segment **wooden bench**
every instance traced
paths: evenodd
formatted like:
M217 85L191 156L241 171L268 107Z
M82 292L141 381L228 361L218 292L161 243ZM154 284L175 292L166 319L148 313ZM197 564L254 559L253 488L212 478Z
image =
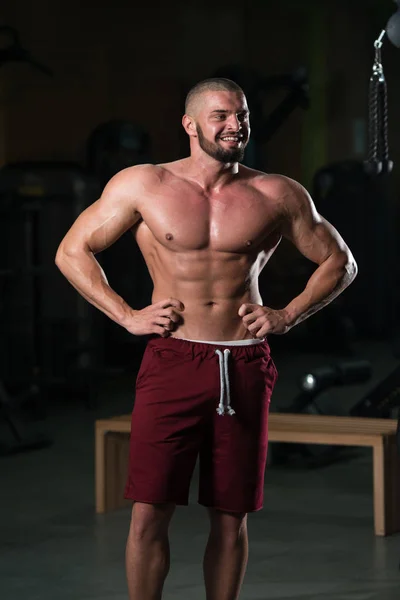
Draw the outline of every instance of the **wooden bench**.
M269 413L269 441L274 442L320 444L367 447L373 447L373 493L375 534L380 537L400 531L400 459L397 452L396 441L397 421L393 420L297 414ZM128 450L130 430L130 414L96 421L95 426L95 490L96 512L101 513L132 504L124 499L123 494L128 465Z

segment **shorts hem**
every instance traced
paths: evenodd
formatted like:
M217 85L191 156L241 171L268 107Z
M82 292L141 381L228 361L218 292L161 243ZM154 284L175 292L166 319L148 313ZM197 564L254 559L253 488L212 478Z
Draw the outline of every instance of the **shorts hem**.
M124 495L124 499L147 504L175 504L181 506L188 506L189 502L184 500L168 499L144 499L136 495L127 493Z
M198 504L208 508L213 508L217 510L234 513L250 513L257 512L263 509L263 504L258 507L249 509L246 508L242 510L238 509L233 509L225 507L217 506L199 501L198 500Z

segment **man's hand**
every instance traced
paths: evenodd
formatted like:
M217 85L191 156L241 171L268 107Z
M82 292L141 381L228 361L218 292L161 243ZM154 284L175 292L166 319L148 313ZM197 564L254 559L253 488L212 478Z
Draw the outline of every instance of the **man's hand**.
M174 328L183 321L180 312L184 310L184 304L175 298L169 298L159 302L148 306L141 310L134 310L124 325L127 331L135 335L141 335L158 334L162 337L168 337Z
M290 328L287 324L286 320L287 316L285 310L276 310L256 304L244 303L246 304L242 304L238 312L239 316L242 317L242 321L247 330L256 338L261 339L268 334L283 334L288 332Z

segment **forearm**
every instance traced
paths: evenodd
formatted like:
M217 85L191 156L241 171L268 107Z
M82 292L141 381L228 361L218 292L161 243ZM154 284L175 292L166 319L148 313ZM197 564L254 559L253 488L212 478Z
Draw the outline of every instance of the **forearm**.
M345 253L342 252L332 255L318 267L309 280L303 292L289 303L284 310L287 316L287 323L290 328L298 324L324 307L337 297L353 280L357 273L357 266L353 258Z
M127 319L132 314L133 310L109 285L105 274L92 252L83 250L70 252L60 249L57 254L56 259L56 265L71 284L87 301L100 310L119 325L123 326Z

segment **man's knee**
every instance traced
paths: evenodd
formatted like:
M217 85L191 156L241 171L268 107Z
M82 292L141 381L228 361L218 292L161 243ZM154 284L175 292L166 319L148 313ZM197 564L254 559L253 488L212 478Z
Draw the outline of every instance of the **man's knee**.
M208 508L211 530L213 533L220 534L227 536L231 535L236 536L246 530L247 526L247 513L231 512L221 510L212 508Z
M135 537L135 539L154 539L162 537L168 534L168 530L170 522L177 504L168 503L150 504L151 503L133 502L130 529L130 535Z

